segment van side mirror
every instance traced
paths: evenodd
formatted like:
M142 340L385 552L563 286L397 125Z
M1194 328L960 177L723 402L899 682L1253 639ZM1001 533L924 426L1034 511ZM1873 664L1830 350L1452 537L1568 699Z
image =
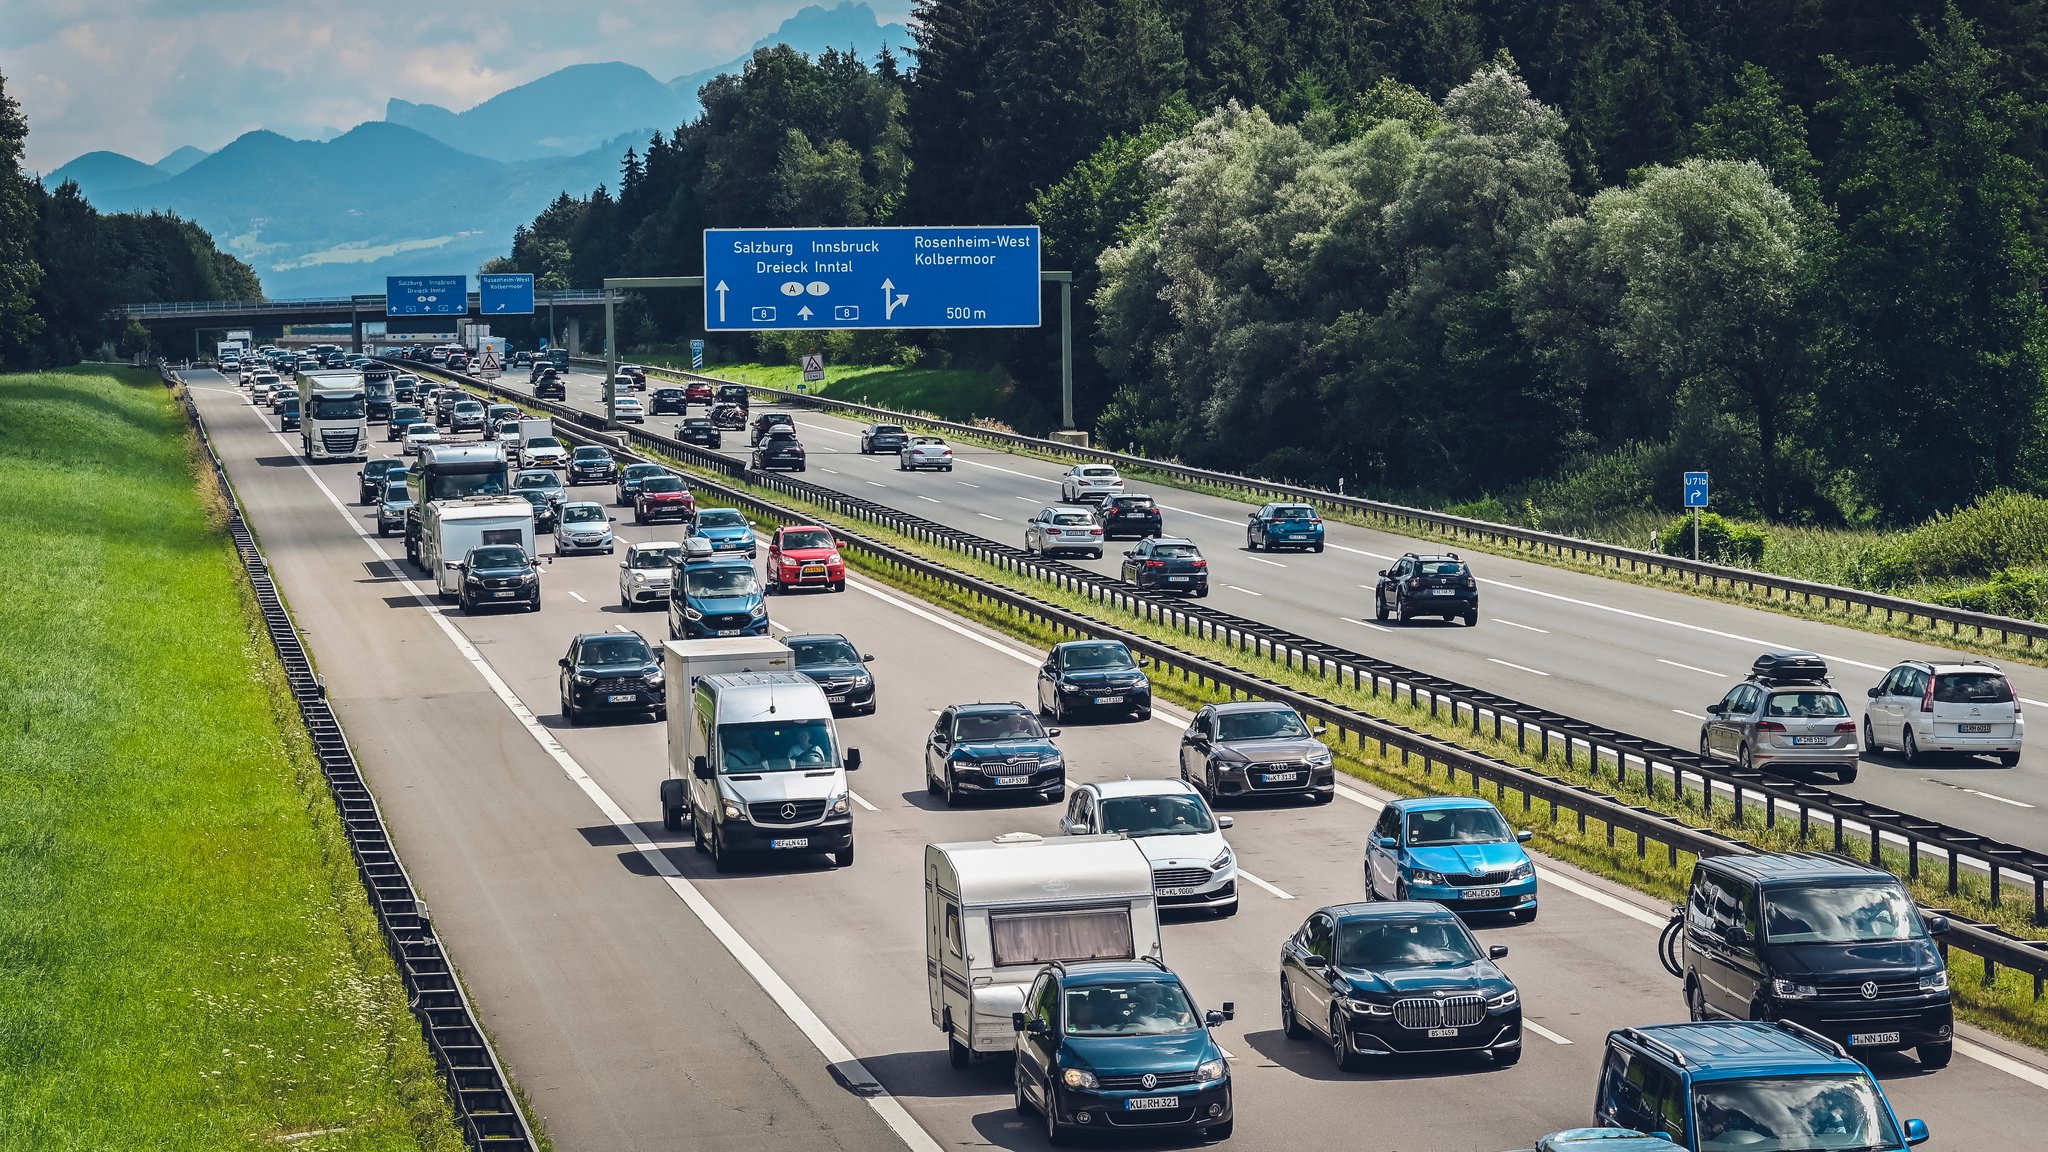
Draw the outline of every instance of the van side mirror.
M1388 576L1388 572L1385 570L1381 570L1377 572L1377 576L1384 578Z
M1488 951L1489 959L1496 960L1505 958L1509 953L1509 948L1505 945L1490 945Z
M1942 935L1948 933L1951 926L1949 918L1945 915L1929 914L1926 918L1927 931L1932 935Z
M566 657L558 658L558 666L565 669L570 667L570 660Z
M854 771L859 769L861 765L861 754L859 748L848 748L844 758L844 771Z
M1930 1137L1930 1132L1924 1120L1917 1118L1906 1120L1906 1142L1910 1147L1926 1142Z
M1027 1020L1026 1014L1020 1011L1011 1013L1011 1020L1014 1032L1022 1033L1026 1030Z
M1533 832L1529 830L1518 830L1516 834L1516 841L1519 843L1530 843L1533 839Z
M1725 939L1728 944L1735 947L1746 947L1752 942L1749 932L1740 925L1730 925L1723 934Z
M712 780L714 776L706 757L702 755L697 755L692 758L692 773L694 778L701 780Z

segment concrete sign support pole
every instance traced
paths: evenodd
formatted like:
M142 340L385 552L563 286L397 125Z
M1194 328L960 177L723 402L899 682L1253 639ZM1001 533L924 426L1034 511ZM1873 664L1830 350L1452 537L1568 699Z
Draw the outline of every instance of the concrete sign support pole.
M605 323L605 340L608 370L603 386L606 403L607 428L617 427L615 384L618 369L617 346L615 331L615 313L616 295L607 291L604 303Z

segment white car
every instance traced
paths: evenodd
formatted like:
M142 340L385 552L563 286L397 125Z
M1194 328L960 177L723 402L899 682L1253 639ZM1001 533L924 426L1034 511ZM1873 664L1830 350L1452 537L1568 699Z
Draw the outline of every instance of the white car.
M620 566L619 583L620 604L630 610L648 602L664 604L669 600L675 566L682 560L685 545L678 541L651 541L631 545Z
M2024 739L2024 720L2016 693L2001 669L1987 660L1960 663L1911 660L1895 666L1869 694L1863 721L1864 751L1874 754L1889 746L1899 748L1908 763L1920 763L1930 754L1994 755L2006 768L2019 765Z
M1104 529L1090 512L1071 508L1045 507L1026 523L1023 547L1026 553L1041 552L1048 556L1068 551L1089 553L1095 559L1102 559L1104 546Z
M281 377L273 373L258 373L252 380L250 394L251 402L258 405L267 404L272 389L282 387Z
M574 501L562 504L555 534L555 553L559 555L581 552L596 552L613 553L615 546L614 521L603 504L590 501Z
M407 425L401 447L403 456L418 456L423 446L442 443L445 439L432 424L424 422Z
M644 423L646 418L644 405L639 398L628 396L616 396L613 401L615 417L622 422Z
M1073 788L1061 827L1067 835L1124 834L1140 846L1152 865L1155 895L1160 911L1179 908L1213 911L1220 916L1233 916L1238 908L1237 866L1234 854L1221 833L1232 825L1232 818L1215 816L1199 792L1183 780L1128 780L1082 784Z
M1114 467L1100 464L1082 464L1073 466L1061 479L1062 501L1070 503L1099 501L1113 495L1122 494L1125 482Z
M899 471L910 471L927 469L940 470L949 472L953 470L953 451L942 439L934 436L913 436L899 453Z
M521 467L562 469L567 466L568 450L557 437L542 435L523 440L519 444L517 455Z

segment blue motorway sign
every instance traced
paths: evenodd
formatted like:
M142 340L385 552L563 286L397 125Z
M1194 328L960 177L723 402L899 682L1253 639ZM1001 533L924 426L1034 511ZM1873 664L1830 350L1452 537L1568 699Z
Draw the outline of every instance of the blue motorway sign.
M496 274L480 273L478 277L479 285L479 314L484 316L535 313L534 275L526 273Z
M468 311L467 294L467 277L463 275L449 276L387 276L386 313L391 316L466 315Z
M858 329L1014 328L1040 325L1040 229L1032 226L940 227L707 230L705 234L706 329L716 331Z
M1709 503L1709 475L1706 471L1684 472L1684 508L1707 508Z
M689 343L692 369L702 369L704 365L704 359L705 341L701 339L692 339Z

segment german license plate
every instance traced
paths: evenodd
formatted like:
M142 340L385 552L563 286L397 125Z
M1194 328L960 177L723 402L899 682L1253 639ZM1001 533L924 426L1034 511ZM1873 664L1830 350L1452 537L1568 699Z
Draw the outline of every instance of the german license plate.
M801 849L810 847L810 840L807 836L802 838L775 839L770 841L771 849Z
M1427 1037L1431 1039L1440 1039L1455 1038L1460 1030L1454 1027L1440 1027L1427 1029Z
M1988 734L1991 726L1987 723L1961 723L1959 727L1959 732L1965 734Z
M1880 1032L1877 1033L1851 1034L1848 1038L1848 1043L1853 1046L1861 1046L1887 1044L1896 1044L1900 1042L1901 1034L1897 1032Z
M1281 772L1277 773L1267 773L1262 778L1265 783L1278 783L1293 782L1299 779L1299 774L1295 772Z
M718 631L718 635L722 637L735 637L741 634L739 629L723 629Z
M1429 594L1433 596L1449 596L1454 594L1454 590L1450 589L1439 589L1430 589Z
M637 697L633 694L612 694L607 696L607 701L611 703L625 703L634 701Z
M1007 775L995 777L995 784L1002 786L1022 785L1028 782L1028 775Z
M1185 582L1191 578L1187 576L1169 576L1169 582Z
M1793 745L1801 746L1824 745L1830 742L1832 738L1823 736L1796 736L1792 738Z
M513 591L494 591L491 595L495 598L510 598L517 594Z
M1111 695L1109 696L1098 696L1094 698L1094 703L1101 705L1114 704L1123 702L1124 697L1120 695Z
M838 704L846 702L848 698L846 694L828 695L828 703Z
M1297 534L1288 534L1284 538L1291 542L1297 542L1304 541L1308 539L1305 535Z
M1126 1102L1127 1110L1135 1111L1152 1110L1170 1110L1179 1106L1179 1097L1174 1096L1129 1097Z
M1491 899L1498 898L1501 894L1501 889L1495 888L1476 888L1466 889L1463 894L1466 899Z

